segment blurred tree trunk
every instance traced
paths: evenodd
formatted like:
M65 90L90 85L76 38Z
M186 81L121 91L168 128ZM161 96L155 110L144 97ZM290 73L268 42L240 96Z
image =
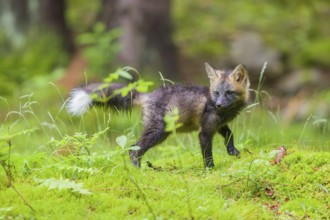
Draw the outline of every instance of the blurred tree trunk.
M76 48L75 47L74 40L71 34L71 32L68 26L65 18L66 4L65 0L39 0L40 2L40 20L42 25L46 28L50 28L50 29L55 31L62 38L64 47L70 54L74 53Z
M29 22L28 3L26 0L0 0L0 23L2 27L2 31L6 34L8 39L12 45L16 46L20 46L24 42L25 34Z
M67 24L65 19L66 1L64 0L0 0L0 21L4 28L9 40L15 45L19 45L24 39L29 28L34 24L31 24L35 21L43 26L48 29L53 30L63 39L63 43L64 47L68 52L73 53L75 49L74 41ZM35 16L37 13L39 17ZM30 6L34 5L35 7Z
M21 29L21 30L26 28L29 23L29 18L28 5L28 1L26 0L10 0L10 5L12 10L13 9L14 16L15 18L15 22L18 28Z
M120 39L119 39L122 46L122 49L119 55L119 60L125 64L139 69L147 66L150 67L156 67L159 71L159 62L161 65L163 74L167 77L178 80L180 77L178 63L178 50L172 39L171 5L171 0L123 0L119 1L113 0L102 0L103 7L98 16L99 21L104 22L109 29L116 27L120 27L123 29L123 33Z

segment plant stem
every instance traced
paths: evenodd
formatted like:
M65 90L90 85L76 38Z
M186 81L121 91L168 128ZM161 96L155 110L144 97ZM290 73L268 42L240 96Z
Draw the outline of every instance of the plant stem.
M27 201L23 196L15 187L12 183L11 186L18 195L30 209L34 212L35 212L35 210Z
M142 198L144 199L147 206L149 210L153 217L153 219L156 219L156 214L155 214L153 209L149 203L148 200L146 193L143 190L131 176L129 176L130 179L137 188L141 193L143 195Z

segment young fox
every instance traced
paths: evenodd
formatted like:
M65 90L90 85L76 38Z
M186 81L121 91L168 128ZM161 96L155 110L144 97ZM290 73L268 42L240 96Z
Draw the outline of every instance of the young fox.
M149 149L165 140L170 133L165 130L164 116L171 113L174 108L178 109L179 119L178 121L182 126L178 128L177 132L187 132L199 129L199 139L205 167L214 167L212 152L212 141L213 137L216 132L220 133L225 139L225 144L229 155L239 155L239 151L234 146L233 135L227 124L239 113L247 102L249 97L249 84L248 73L244 66L240 64L232 71L223 71L212 68L209 64L205 63L206 71L210 80L210 87L190 86L183 86L177 85L162 87L150 93L140 93L134 90L126 96L117 95L113 94L115 90L126 86L121 84L110 84L104 88L101 83L91 84L83 88L74 89L71 94L67 106L69 112L74 115L80 115L87 111L89 107L94 105L107 106L113 109L120 110L131 110L132 106L142 106L144 129L142 136L136 143L139 149L130 151L129 156L134 166L141 167L141 158Z

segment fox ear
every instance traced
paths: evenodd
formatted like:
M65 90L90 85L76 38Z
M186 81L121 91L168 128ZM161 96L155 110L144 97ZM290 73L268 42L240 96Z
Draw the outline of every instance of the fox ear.
M207 72L209 78L212 79L219 77L217 73L216 74L216 70L207 63L205 63L206 72Z
M243 66L245 65L239 64L232 72L230 75L230 78L239 83L248 83L248 73L245 67Z

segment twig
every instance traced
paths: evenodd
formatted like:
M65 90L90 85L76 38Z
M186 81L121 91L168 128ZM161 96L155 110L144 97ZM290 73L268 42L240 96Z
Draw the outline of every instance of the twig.
M22 195L15 187L12 183L11 186L14 190L24 202L34 213L35 211L35 210L27 201Z
M97 191L101 191L116 190L122 191L131 190L140 190L135 188L121 187L110 187L108 188L96 188L91 190L94 191L92 190ZM150 187L139 187L144 190L149 190L147 189L151 190L160 191L167 192L166 190L158 189L160 188Z
M253 153L248 150L250 149L244 148L245 152L249 153L249 154L253 155Z
M152 162L146 161L148 167L154 170L158 171L162 170L161 167L156 167L152 165L154 164L150 163Z
M7 143L9 148L9 152L8 154L9 156L7 166L4 161L1 161L1 164L4 170L6 175L9 180L9 187L13 188L14 190L18 195L30 209L34 212L35 212L35 210L27 201L23 196L15 187L13 183L13 180L10 168L10 157L11 147L12 145L11 140L8 140Z
M239 179L238 179L227 184L222 185L221 184L220 189L226 188L224 187L231 186L233 184L238 182L242 180L240 177Z

